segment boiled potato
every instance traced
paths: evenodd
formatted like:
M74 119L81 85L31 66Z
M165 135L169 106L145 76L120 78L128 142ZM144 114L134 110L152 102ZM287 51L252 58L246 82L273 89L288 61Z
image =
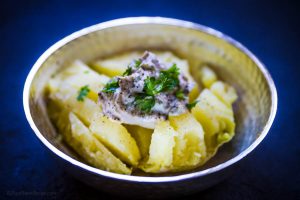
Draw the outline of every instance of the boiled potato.
M51 90L50 98L54 101L58 102L65 106L71 111L77 114L85 123L85 124L90 125L91 131L94 127L98 127L100 131L93 131L93 132L101 142L102 138L103 143L115 152L126 162L135 166L140 158L139 151L136 144L134 140L127 131L122 125L106 119L106 123L102 124L101 118L98 119L99 123L93 122L95 123L91 124L93 120L97 121L95 116L102 112L100 106L90 99L88 95L82 102L77 100L78 93L77 88L82 85L88 83L83 81L82 74L76 73L81 71L76 69L77 65L70 67L69 71L64 71L60 76L56 77L56 81L61 83L55 84L60 86L55 90ZM99 77L95 76L96 80L91 77L85 77L89 79L89 83L98 83L98 80L101 84ZM111 131L115 134L108 134L111 130L110 126L114 128L118 131ZM62 76L68 74L67 78L62 78ZM74 76L70 77L72 73L70 72L74 72ZM96 86L100 88L100 85ZM102 130L108 130L103 132ZM94 72L96 75L98 73Z
M146 172L159 173L168 171L172 169L173 155L173 149L175 145L175 137L178 133L169 125L171 124L167 121L160 121L155 127L154 131L152 135L149 153L149 158L146 163L142 163L141 168Z
M131 53L126 53L108 58L109 59L104 59L96 61L97 62L92 63L92 67L97 71L102 74L104 74L111 77L118 76L122 75L126 70L128 65L134 60L142 56L142 53L140 52L133 52Z
M56 91L64 89L63 90L66 94L67 96L68 92L69 87L70 88L78 90L84 86L89 86L87 87L91 90L90 91L88 95L92 100L96 101L98 100L98 96L97 94L104 86L109 80L109 77L105 76L106 75L101 75L91 69L86 65L77 59L72 65L61 72L49 81L49 87L48 87L51 93L58 92Z
M200 91L200 89L199 85L195 82L194 81L194 85L192 89L189 94L189 101L190 103L194 101L199 95Z
M228 141L233 137L234 133L235 125L233 115L233 110L216 97L210 90L206 89L201 92L198 98L199 102L196 105L192 110L192 113L195 117L201 124L204 130L205 134L205 141L208 153L210 154L214 154L218 147L222 144Z
M149 149L151 141L151 138L153 131L152 129L148 129L143 127L132 125L127 125L126 127L128 131L136 141L140 151L142 159L143 158L148 158L149 156Z
M85 98L84 101L78 101L77 98L77 92L76 90L72 88L68 88L66 92L62 87L60 90L52 94L50 94L50 98L53 102L54 101L67 109L73 112L79 116L81 120L83 120L85 124L89 125L94 117L95 113L101 113L102 111L101 107L98 105L92 100L88 98Z
M170 116L169 121L163 121L157 124L154 130L151 141L148 161L141 167L144 171L154 173L159 173L169 171L180 171L190 169L202 164L206 161L206 149L204 139L204 133L202 128L198 121L190 113L186 113L178 116Z
M206 155L206 148L204 140L204 133L201 124L195 119L193 115L189 113L187 113L177 116L170 116L169 119L171 125L175 130L178 134L175 140L175 146L173 154L174 156L173 160L173 164L174 168L183 169L197 166L201 164L205 161Z
M56 118L57 125L63 135L64 138L73 149L89 163L94 166L100 169L113 172L124 174L131 174L131 169L129 168L116 157L102 144L94 137L86 126L79 120L75 114L69 113L66 110L61 112L59 118Z
M151 173L175 172L192 169L203 164L216 153L217 149L223 144L231 140L234 134L235 125L232 107L232 103L237 99L237 94L233 87L217 79L216 73L211 69L205 66L200 71L200 80L205 88L200 94L200 88L191 75L189 69L189 65L187 61L179 58L170 52L155 52L160 60L167 63L175 63L180 70L194 86L189 95L189 102L198 101L194 108L189 112L176 116L169 116L168 120L157 122L154 130L132 125L124 125L120 122L107 118L102 112L101 106L97 104L98 98L98 93L113 76L121 76L126 70L128 65L135 59L140 58L143 52L137 52L127 53L101 60L92 63L93 70L80 61L76 61L69 67L63 70L49 81L48 88L50 100L48 107L50 116L69 145L90 164L98 168L122 174L131 174L132 170L129 166ZM86 89L82 99L77 98L84 87Z
M135 140L128 132L125 127L118 122L109 119L105 116L99 114L95 116L91 123L89 128L96 138L97 138L113 152L117 156L123 161L133 166L137 166L138 162L141 158L139 150Z
M157 51L159 52L154 52L157 56L160 61L167 63L176 63L177 66L183 74L185 74L188 78L192 78L191 74L190 76L189 66L187 60L181 59L176 56L171 52L161 52Z
M109 133L106 131L102 132L102 129L110 131L110 128L106 126L100 126L99 123L93 123L90 127L92 128L98 125L100 132L96 131L92 132L95 134L96 133L98 139L100 138L104 141L103 143L114 150L111 150L123 158L123 160L135 166L140 158L139 151L135 142L133 138L129 134L123 126L117 123L113 123L113 122L109 120L104 124L109 124L115 128L119 128L120 131L111 131L115 134L108 135L104 135ZM74 85L69 85L69 82L61 81L65 83L63 84L61 83L62 87L61 87L54 93L50 94L50 98L64 106L71 111L75 113L88 125L92 124L93 118L96 122L96 117L101 111L101 107L93 101L86 97L82 102L77 100L78 91L76 91ZM111 137L111 135L115 135L117 137ZM101 138L102 135L107 137ZM101 118L97 119L101 122Z
M85 124L89 125L95 113L101 113L101 107L94 102L97 101L98 97L97 93L106 83L110 79L107 77L99 74L92 70L87 66L80 61L75 61L72 65L61 72L54 77L50 80L48 86L50 93L49 95L50 99L59 103L65 107L79 116L81 120L83 120ZM89 91L87 95L81 102L77 99L80 89L87 84Z
M204 87L209 88L210 88L210 87L213 83L217 81L217 76L213 70L208 67L206 67L206 66L202 68L200 72L201 81L204 86Z
M210 88L211 92L219 98L222 102L231 107L232 103L237 100L237 94L234 88L227 84L221 81L216 81L216 82L212 84Z

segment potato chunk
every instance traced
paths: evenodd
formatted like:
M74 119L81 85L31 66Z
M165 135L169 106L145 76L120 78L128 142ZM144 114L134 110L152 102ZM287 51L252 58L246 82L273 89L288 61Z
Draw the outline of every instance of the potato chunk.
M189 113L187 113L177 116L170 116L169 120L171 125L176 131L178 134L175 140L175 146L173 154L174 155L173 164L175 168L182 169L194 167L200 165L205 161L206 155L206 148L204 140L204 133L201 124L195 119L193 115Z
M149 156L149 149L151 141L151 138L153 131L152 129L148 129L140 126L131 125L127 125L126 127L128 131L133 137L136 141L140 151L142 159L150 157Z
M173 157L173 149L175 145L175 137L177 133L170 125L168 121L160 121L156 126L152 135L149 153L149 159L144 163L140 166L143 170L147 172L158 173L169 171L172 167Z
M219 98L222 102L231 107L232 103L237 100L237 94L234 88L227 84L221 81L216 81L218 82L213 83L210 88L211 92Z
M84 121L85 124L89 125L95 113L101 113L101 107L95 103L98 99L98 92L104 85L109 79L107 76L101 75L91 69L80 61L75 61L72 65L61 72L55 76L51 79L50 79L48 87L50 92L49 96L51 100L55 101L60 104L67 109L73 112L80 117L80 119ZM88 84L90 90L82 102L77 99L80 88Z
M54 122L55 121L58 128L63 135L64 140L82 157L90 164L100 169L117 173L126 174L131 174L131 169L126 166L121 160L116 157L101 143L96 139L85 125L78 119L76 115L72 113L67 113L69 111L65 110L56 115L52 115L49 117L55 117Z
M55 76L54 78L50 79L49 83L49 87L48 87L51 93L54 93L60 90L64 92L64 95L68 96L68 94L69 88L73 89L78 90L82 87L87 85L89 87L90 91L88 95L92 100L96 101L98 100L98 96L97 94L104 86L109 80L109 77L105 76L106 75L101 75L91 69L83 63L81 61L77 60L70 66Z
M71 88L69 88L65 90L65 88L60 88L57 92L50 94L50 99L58 104L59 104L66 109L73 112L80 117L81 121L82 119L86 125L90 124L95 114L100 113L102 112L100 106L95 103L95 102L88 98L85 98L84 101L78 101L77 98L77 91L73 88L69 87Z
M213 70L208 67L203 67L200 72L201 76L199 77L201 77L201 81L204 86L204 87L209 88L210 88L210 87L213 83L217 81L217 76Z
M122 75L126 70L128 65L135 59L139 58L142 54L142 53L137 52L133 52L131 53L127 53L107 58L109 59L102 59L92 63L92 67L97 71L100 73L104 74L111 77L118 76Z
M155 173L159 173L169 171L181 171L194 168L202 164L206 161L206 149L204 139L204 133L202 128L198 121L194 118L192 114L188 113L178 116L170 116L169 121L163 121L157 124L154 130L151 141L149 154L149 158L146 163L142 164L141 168L147 172Z
M200 91L200 89L199 85L195 82L194 83L193 81L194 85L192 89L189 94L189 101L190 103L194 101L199 95Z
M204 89L198 98L199 101L196 106L192 109L192 113L195 117L201 124L204 130L205 134L205 141L208 153L211 155L214 154L219 146L228 141L233 137L234 133L235 126L232 109L230 108L215 96L212 92L207 89Z
M189 65L187 60L181 59L176 56L171 52L161 52L157 51L159 52L154 52L157 56L160 61L167 63L175 63L182 73L184 74L189 78L193 77L190 74L189 69Z
M137 166L138 162L141 158L139 150L135 140L128 132L125 127L118 122L111 120L106 117L102 115L95 115L95 117L92 121L89 128L96 138L97 138L113 152L117 156L123 161L133 166Z

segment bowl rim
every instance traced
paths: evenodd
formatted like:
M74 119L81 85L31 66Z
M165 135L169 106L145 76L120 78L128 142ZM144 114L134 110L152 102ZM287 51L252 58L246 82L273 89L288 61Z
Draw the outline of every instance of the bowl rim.
M243 158L255 149L265 137L268 133L274 120L277 110L278 99L277 92L274 82L270 74L262 62L251 52L243 45L232 38L218 31L203 25L187 21L172 18L156 17L129 17L127 18L123 18L112 20L87 27L73 33L58 41L44 52L35 63L27 76L23 91L23 105L26 117L31 127L35 134L43 144L55 154L69 163L89 172L106 177L125 181L150 183L171 182L179 181L196 178L217 172L234 164ZM36 74L39 69L49 56L50 56L61 47L75 39L93 32L118 26L132 25L135 24L155 24L176 26L203 32L221 39L236 47L248 56L259 68L266 80L271 92L271 109L269 117L260 135L249 147L234 157L216 166L203 170L180 175L155 177L137 176L119 174L98 169L81 162L69 156L58 149L49 142L41 133L35 124L31 115L29 103L30 91L31 84Z

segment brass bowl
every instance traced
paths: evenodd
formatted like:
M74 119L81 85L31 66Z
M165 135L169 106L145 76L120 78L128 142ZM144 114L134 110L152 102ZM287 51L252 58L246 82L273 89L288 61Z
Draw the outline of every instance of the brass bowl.
M267 134L275 117L277 106L277 93L273 80L264 65L245 47L233 39L213 29L190 22L173 19L154 17L139 17L119 19L102 23L86 28L74 33L59 41L48 49L37 61L32 68L26 80L23 96L24 109L29 123L37 136L41 141L52 153L68 172L84 182L94 187L105 191L122 195L141 197L163 197L200 191L221 181L227 176L232 169L234 164L242 159L253 150L264 138ZM45 107L45 86L50 77L57 71L67 66L76 59L80 59L86 62L99 58L130 50L146 50L153 49L170 50L179 56L188 60L191 66L191 71L197 81L197 71L205 64L212 66L223 80L233 85L237 89L239 98L234 107L237 126L236 135L231 142L220 148L216 156L204 166L192 171L176 174L165 174L153 176L146 174L122 175L101 170L88 165L79 159L67 146L56 139L57 133L47 115Z

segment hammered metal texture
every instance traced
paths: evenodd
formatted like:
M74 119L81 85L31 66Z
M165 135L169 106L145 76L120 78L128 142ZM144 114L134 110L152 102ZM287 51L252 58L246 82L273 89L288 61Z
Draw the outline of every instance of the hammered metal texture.
M66 146L55 139L57 134L49 120L45 111L44 90L46 83L53 74L66 67L76 59L80 59L88 63L100 57L106 57L121 52L133 50L170 50L179 56L189 61L191 68L191 72L195 79L199 82L199 69L205 65L208 65L213 68L221 79L231 84L237 89L239 98L234 105L236 124L236 135L231 142L220 148L216 156L209 161L206 165L194 171L204 170L219 165L238 155L251 145L260 135L270 116L272 101L270 87L263 73L254 61L247 55L238 48L220 38L203 31L185 27L163 24L146 23L148 24L130 24L117 26L93 31L71 41L61 47L49 56L43 63L33 79L30 89L30 111L35 124L44 137L60 150L68 155L77 158ZM82 180L98 188L112 192L114 187L125 193L130 194L130 190L134 189L136 194L145 195L164 195L190 192L203 189L221 180L225 174L229 169L213 174L179 182L165 183L136 183L112 179L108 177L104 177L81 169L59 158L59 161L70 167L69 171ZM151 176L144 173L143 176ZM170 174L166 174L162 176L170 176Z

